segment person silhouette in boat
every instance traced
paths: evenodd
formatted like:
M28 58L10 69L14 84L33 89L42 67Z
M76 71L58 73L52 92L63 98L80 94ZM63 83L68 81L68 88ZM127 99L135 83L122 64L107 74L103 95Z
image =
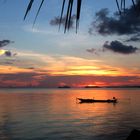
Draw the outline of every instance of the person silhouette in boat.
M114 104L115 103L117 103L117 98L113 97Z
M117 101L118 100L114 97L111 99L106 100L109 102L112 102L116 103Z
M114 96L113 99L113 100L117 100Z

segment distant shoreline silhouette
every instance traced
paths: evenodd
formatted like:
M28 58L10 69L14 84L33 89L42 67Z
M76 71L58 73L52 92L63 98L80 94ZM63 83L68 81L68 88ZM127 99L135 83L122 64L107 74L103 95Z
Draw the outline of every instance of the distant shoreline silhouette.
M130 85L115 86L91 86L77 87L72 87L67 85L65 86L52 87L42 86L0 86L0 88L61 88L59 89L64 88L84 88L82 89L87 88L87 89L90 88L88 89L97 88L140 88L140 85L134 85L130 86L132 85L128 86Z

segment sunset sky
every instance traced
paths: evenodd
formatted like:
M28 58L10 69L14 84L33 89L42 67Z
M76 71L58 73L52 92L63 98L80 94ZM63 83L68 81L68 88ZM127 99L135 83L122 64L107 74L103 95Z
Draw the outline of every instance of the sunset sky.
M60 31L58 31L58 22L62 4L62 0L46 0L41 10L34 27L33 26L34 19L39 5L39 0L36 0L25 21L23 19L29 0L1 0L0 3L0 87L7 87L31 86L40 87L56 87L65 85L69 85L73 87L82 87L88 85L101 86L140 85L140 18L135 13L134 8L129 6L132 5L131 0L126 3L127 8L124 15L120 16L115 13L118 11L115 1L111 0L87 0L83 0L79 29L77 35L75 32L75 10L73 10L73 14L70 31L64 34L64 30L63 25L65 20L63 19Z

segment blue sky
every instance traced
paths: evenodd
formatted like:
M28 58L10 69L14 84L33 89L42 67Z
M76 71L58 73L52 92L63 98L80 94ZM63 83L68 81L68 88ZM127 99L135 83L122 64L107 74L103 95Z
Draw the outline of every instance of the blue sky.
M33 30L32 27L32 26L38 4L34 4L33 8L27 18L26 21L23 21L24 14L28 3L28 0L21 1L15 0L13 1L6 1L5 4L2 0L0 6L1 6L0 11L0 18L1 38L10 38L10 39L15 41L14 47L24 49L29 48L32 50L42 51L46 51L46 41L52 48L52 42L54 42L54 39L59 37L61 34L61 39L66 38L66 36L70 36L71 37L72 35L77 36L74 34L75 30L71 31L68 35L63 34L63 28L58 34L58 27L51 27L49 24L50 20L56 16L60 16L60 11L61 5L60 1L62 1L63 0L58 0L46 1L40 13L35 26ZM109 1L104 3L104 0L102 0L102 6L101 3L100 3L89 0L87 0L87 2L83 1L83 5L81 20L80 25L80 29L78 34L79 36L83 35L83 34L88 36L88 25L89 27L91 21L94 16L95 10L99 10L103 7L109 6L110 10L115 9L113 8L117 9L116 5L114 1L110 0ZM42 48L38 50L37 46L41 44L40 42L42 42ZM38 35L36 32L32 31L34 30L38 30ZM50 48L47 48L48 52ZM89 17L85 19L84 17ZM57 48L54 48L54 52L55 50ZM106 3L110 3L109 5ZM94 37L90 37L93 38L94 41ZM35 1L38 2L38 0Z

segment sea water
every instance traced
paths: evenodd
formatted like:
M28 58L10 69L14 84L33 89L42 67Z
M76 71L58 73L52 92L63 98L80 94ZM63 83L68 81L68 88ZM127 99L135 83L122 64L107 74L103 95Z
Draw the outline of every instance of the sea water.
M140 89L126 89L102 89L71 89L42 89L38 88L34 89L28 89L24 88L22 89L0 89L0 140L124 140L129 134L133 129L140 129ZM119 100L117 104L109 103L96 103L80 104L76 98L83 98L106 99L110 99L115 96Z

